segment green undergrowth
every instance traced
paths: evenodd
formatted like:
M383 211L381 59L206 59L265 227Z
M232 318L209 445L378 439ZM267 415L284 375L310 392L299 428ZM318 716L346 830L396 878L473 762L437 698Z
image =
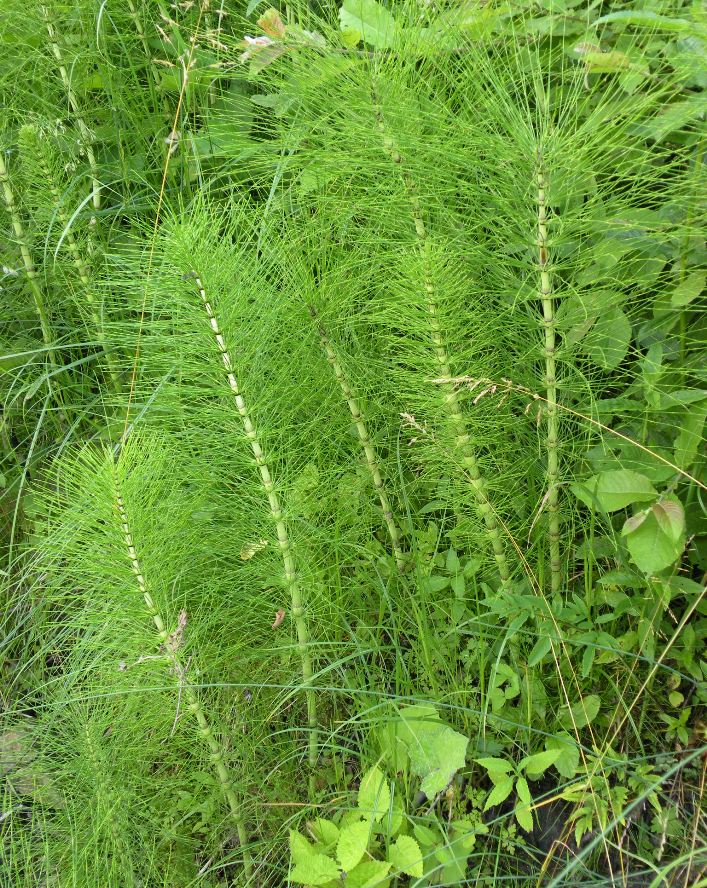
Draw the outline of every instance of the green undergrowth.
M298 2L276 10L258 2L8 1L0 14L0 200L3 306L0 312L2 631L0 638L0 885L93 888L272 886L584 885L695 886L705 883L707 475L705 465L704 49L707 19L698 3L474 2Z

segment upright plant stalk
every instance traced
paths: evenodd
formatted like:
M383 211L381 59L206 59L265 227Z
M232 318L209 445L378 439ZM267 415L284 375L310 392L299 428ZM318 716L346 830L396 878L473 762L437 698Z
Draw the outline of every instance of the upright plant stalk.
M115 392L119 394L121 386L119 376L113 358L108 349L100 318L98 313L88 268L70 226L68 217L62 206L61 196L50 164L47 158L36 129L31 126L24 126L21 131L26 145L32 153L54 202L56 217L62 226L65 233L64 238L83 287L91 319L97 339L105 355L108 370Z
M157 71L155 66L152 62L152 57L143 25L138 11L133 0L127 0L129 14L143 48L148 66L155 84L156 92L160 95L160 99L165 116L169 116L169 106L160 85L160 76Z
M406 562L401 543L401 534L394 517L380 470L376 453L370 438L363 414L325 329L319 322L318 331L322 348L338 382L354 422L359 440L364 452L367 465L377 492L390 538L398 571L404 571ZM317 321L317 313L314 307L310 305L309 309L313 318Z
M55 369L58 365L52 345L53 339L50 324L41 289L39 285L35 266L29 248L22 221L15 203L14 196L4 158L4 154L0 149L0 183L2 187L4 202L12 223L14 234L20 250L27 280L31 289L36 311L39 319L43 340L50 363ZM62 401L59 396L56 402Z
M105 779L102 756L91 732L90 724L88 722L84 728L84 737L86 742L91 770L95 778L94 789L98 798L104 800L106 808L106 817L112 839L122 858L123 862L132 876L132 866L129 859L128 846L124 838L120 822L116 816L116 808L120 812L120 804L113 803L110 781Z
M289 534L280 502L270 471L267 458L260 443L257 431L236 379L232 361L226 344L200 276L193 271L193 276L221 357L229 387L234 397L237 410L241 418L244 430L251 447L275 527L283 562L285 581L290 595L292 614L298 638L298 647L307 706L309 732L308 755L310 770L309 780L310 792L314 793L315 783L314 779L318 753L318 722L315 690L311 687L313 669L309 646L310 637Z
M173 640L174 636L167 631L164 621L154 602L140 564L130 527L124 502L119 488L118 481L114 473L115 495L115 504L128 556L137 586L158 633L162 650L183 690L188 709L196 719L199 731L209 747L210 757L214 764L222 793L227 803L236 828L243 853L244 870L249 879L252 874L252 861L247 846L248 838L238 799L234 790L229 772L224 760L224 753L206 717L197 692L185 679L186 670L178 656L178 643Z
M41 10L47 30L53 54L58 64L59 74L65 89L70 107L74 113L77 124L82 137L91 172L92 186L92 201L94 210L99 212L101 205L101 186L98 176L98 167L91 143L92 139L91 133L80 111L80 107L70 82L59 43L57 34L46 5L42 5ZM92 221L95 225L95 216Z
M431 245L417 188L391 134L387 131L380 108L376 104L375 113L384 149L394 164L400 168L407 193L415 228L418 248L423 264L425 299L433 350L441 378L449 381L441 383L444 404L454 433L454 447L459 454L473 492L477 514L483 519L487 538L493 552L502 586L510 581L510 574L499 524L487 493L486 482L482 476L462 411L457 390L453 381L451 365L439 319L438 301L432 270Z
M545 385L547 431L546 438L547 464L547 484L548 534L550 558L551 592L558 592L562 584L562 572L560 550L558 422L556 367L555 356L556 346L555 311L550 274L548 268L548 239L545 189L546 184L540 156L537 177L538 239L539 295L542 302L544 337Z

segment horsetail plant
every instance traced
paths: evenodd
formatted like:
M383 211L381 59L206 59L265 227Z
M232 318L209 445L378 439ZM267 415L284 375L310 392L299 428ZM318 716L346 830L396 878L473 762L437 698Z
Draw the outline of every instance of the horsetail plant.
M114 391L118 393L121 387L120 378L107 342L89 269L72 229L72 223L64 207L53 157L45 137L35 125L29 124L21 127L18 138L21 152L27 166L36 166L39 178L52 196L53 214L62 227L60 243L65 243L78 275L87 305L88 312L96 339L104 355L108 371ZM27 179L33 183L36 177L29 174Z
M17 542L1 576L0 675L0 887L5 888L233 888L256 884L493 883L660 880L691 885L699 860L702 667L697 653L704 588L704 325L700 312L705 258L695 195L702 176L701 21L693 3L657 0L641 10L616 0L536 13L525 4L434 3L346 0L255 12L262 35L245 37L230 4L76 0L75 8L30 0L30 10L62 15L38 49L22 0L7 0L12 36L0 49L10 146L38 137L25 121L69 114L100 134L117 199L104 209L102 270L94 269L53 148L15 192L34 214L22 229L4 163L0 175L14 238L39 267L2 284L29 304L34 279L61 334L62 396L81 400L61 447L20 415L24 366L0 359L4 454L13 477L26 477L11 529ZM98 324L94 314L61 304L65 269L76 296L105 294L113 354L136 354L130 389L107 394L108 375L73 370L104 357L76 331ZM189 104L189 146L179 170L163 167L163 108ZM27 312L9 307L3 336L24 335ZM101 446L117 426L129 430L115 449ZM166 140L171 154L188 140L174 131ZM76 181L95 172L83 156ZM421 790L430 804L406 808Z
M48 5L41 5L41 13L49 38L52 53L56 61L60 78L65 90L69 106L73 112L83 142L83 146L88 161L92 183L92 203L95 213L101 210L101 192L102 186L99 178L97 161L93 149L93 136L83 117L80 106L70 81L55 24L52 20ZM92 224L96 223L96 217L92 216Z
M309 647L310 639L301 589L290 535L277 491L270 471L268 459L261 445L258 433L235 375L229 350L203 283L197 272L191 273L223 364L227 382L231 392L256 464L275 528L282 559L285 581L290 597L291 611L297 634L300 660L307 705L309 736L308 741L309 783L312 794L315 787L315 771L318 755L318 728L316 694L312 686L313 668Z
M422 263L424 294L432 348L438 367L438 375L443 381L440 386L443 396L443 405L454 433L454 447L461 457L461 463L473 493L477 513L484 523L487 540L492 550L501 584L505 586L509 583L511 575L500 525L487 492L487 486L482 474L461 407L457 389L452 379L453 374L442 328L439 319L439 312L432 263L430 238L417 188L393 137L386 127L382 112L374 95L375 115L384 150L390 159L399 169L405 184L416 234L418 248Z
M241 806L233 788L231 775L225 762L223 749L215 736L207 718L197 692L189 682L186 672L188 666L183 663L179 652L187 623L187 614L185 610L180 611L177 624L172 632L168 631L162 615L156 607L139 560L119 482L113 462L113 481L115 492L115 506L123 537L127 556L140 594L157 631L162 655L171 667L171 672L183 692L189 710L197 722L199 732L209 748L211 760L217 774L222 793L236 827L242 851L244 867L247 878L252 876L252 863L248 846L247 830L241 811Z
M192 512L209 503L208 480L196 487L182 463L159 436L138 439L134 434L117 448L86 447L77 455L68 450L57 462L55 480L62 504L58 513L53 502L46 503L47 532L55 538L54 552L36 566L47 570L49 618L47 624L47 644L66 654L66 683L51 692L52 702L39 735L41 747L46 741L48 768L52 773L51 745L57 730L73 730L72 724L64 724L63 695L82 709L89 700L91 711L105 723L100 732L121 746L121 732L129 732L123 743L129 750L141 736L137 758L129 770L137 782L126 786L138 807L160 792L165 811L173 810L169 841L184 841L178 828L179 793L160 784L167 770L181 783L181 789L196 800L208 790L217 796L214 813L224 805L237 838L246 881L253 873L247 828L230 756L228 734L214 727L221 715L207 710L206 692L194 685L201 665L208 657L215 625L234 622L234 611L207 590L220 577L205 564L214 557L203 527L193 527ZM96 757L82 740L84 731L79 724L74 746L89 766ZM192 775L204 770L202 759L213 776L195 784ZM75 640L67 645L67 631Z
M557 386L555 358L556 346L556 326L554 300L549 265L545 174L542 165L542 152L538 151L537 187L538 231L539 293L542 305L544 337L545 381L545 412L547 428L546 440L547 460L547 497L551 590L553 594L559 592L562 584L562 568L560 548L559 486L558 437Z
M332 369L352 417L360 444L364 452L367 466L377 493L390 539L397 567L400 572L405 569L407 562L402 546L401 533L392 510L385 484L382 477L376 452L368 431L367 425L359 402L348 380L339 358L323 325L319 320L315 307L310 304L309 311L317 326L318 333L323 351Z
M14 196L7 167L5 161L4 151L0 151L0 183L2 187L4 203L12 224L16 242L19 247L27 279L33 298L42 333L42 337L50 362L53 366L57 365L56 356L52 346L53 338L48 314L38 279L36 268L30 252L24 226Z

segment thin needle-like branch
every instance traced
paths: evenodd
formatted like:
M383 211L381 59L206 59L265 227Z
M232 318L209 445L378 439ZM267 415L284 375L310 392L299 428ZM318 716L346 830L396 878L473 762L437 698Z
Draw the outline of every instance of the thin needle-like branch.
M259 436L235 375L233 363L217 319L201 278L197 273L192 272L193 277L220 354L228 385L234 397L236 408L240 416L245 434L250 444L275 527L283 562L285 580L290 596L292 616L298 637L298 648L307 703L309 735L310 790L314 791L314 775L318 754L318 729L316 695L312 686L313 668L309 646L310 640L303 599L300 587L290 535L277 491L271 473L268 460L260 442Z

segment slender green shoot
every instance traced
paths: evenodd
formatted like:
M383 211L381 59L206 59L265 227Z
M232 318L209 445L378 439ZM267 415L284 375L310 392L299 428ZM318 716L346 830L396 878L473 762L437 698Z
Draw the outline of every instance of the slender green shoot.
M74 113L75 119L83 141L83 145L89 165L92 182L92 202L94 210L98 212L101 208L101 185L98 174L98 167L94 151L92 146L93 136L82 115L81 108L70 81L55 25L52 21L47 5L42 5L41 10L49 38L51 49L57 64L60 77L65 89L69 105Z
M115 489L115 505L122 532L127 554L138 589L157 630L163 655L171 667L171 671L184 695L189 710L196 720L201 735L207 743L223 796L227 803L237 831L243 854L244 869L248 878L252 875L252 862L248 846L247 830L241 811L241 806L233 788L232 779L224 759L224 753L206 717L197 692L187 680L186 667L181 661L179 651L187 619L186 611L180 611L177 628L170 633L153 599L141 567L117 476L114 471L113 478Z
M385 485L381 475L377 454L371 441L366 422L358 400L350 385L343 368L325 328L318 319L316 309L310 305L309 310L316 323L322 348L338 382L354 422L359 440L364 452L368 469L380 502L398 570L403 572L407 562L402 547L401 533L396 522Z
M542 157L540 153L537 175L538 238L539 294L542 303L544 336L545 386L546 402L544 411L546 418L547 486L548 531L550 562L551 592L558 592L562 584L562 570L560 549L559 474L557 389L555 355L556 347L555 310L551 278L549 268L548 239L545 174L542 168Z
M424 287L429 329L434 353L441 378L448 379L452 376L450 360L439 318L439 312L431 258L431 244L417 187L409 172L393 137L387 129L380 107L376 102L375 114L384 149L391 160L402 172L414 222L419 252L423 263ZM483 520L486 530L486 536L494 555L501 584L505 586L510 580L511 573L507 560L501 529L488 494L462 411L457 390L453 383L442 385L444 406L454 433L454 446L461 458L461 462L473 492L477 513Z
M241 418L245 434L250 444L275 527L283 562L285 580L290 596L292 618L296 628L303 680L306 696L309 732L308 751L310 792L314 793L315 783L314 778L318 755L318 727L316 693L312 686L313 670L311 655L309 649L310 638L291 540L278 494L271 474L267 457L261 445L258 433L238 384L230 354L202 280L196 272L192 272L197 288L220 354L229 387L234 397L237 410Z
M114 391L119 394L121 387L119 374L107 343L88 266L72 230L69 217L64 208L62 198L50 158L42 138L36 127L32 125L25 125L20 130L19 141L26 154L31 155L31 159L36 163L44 184L48 189L53 201L53 211L64 232L63 240L71 256L82 286L95 336L104 353L109 374Z
M36 268L30 252L23 224L16 203L3 153L0 150L0 183L2 187L4 203L11 220L16 241L19 247L28 283L31 291L35 307L39 320L44 344L46 348L50 364L54 367L58 366L56 355L53 346L53 337L49 317L39 283ZM48 384L51 389L51 384L48 379Z

